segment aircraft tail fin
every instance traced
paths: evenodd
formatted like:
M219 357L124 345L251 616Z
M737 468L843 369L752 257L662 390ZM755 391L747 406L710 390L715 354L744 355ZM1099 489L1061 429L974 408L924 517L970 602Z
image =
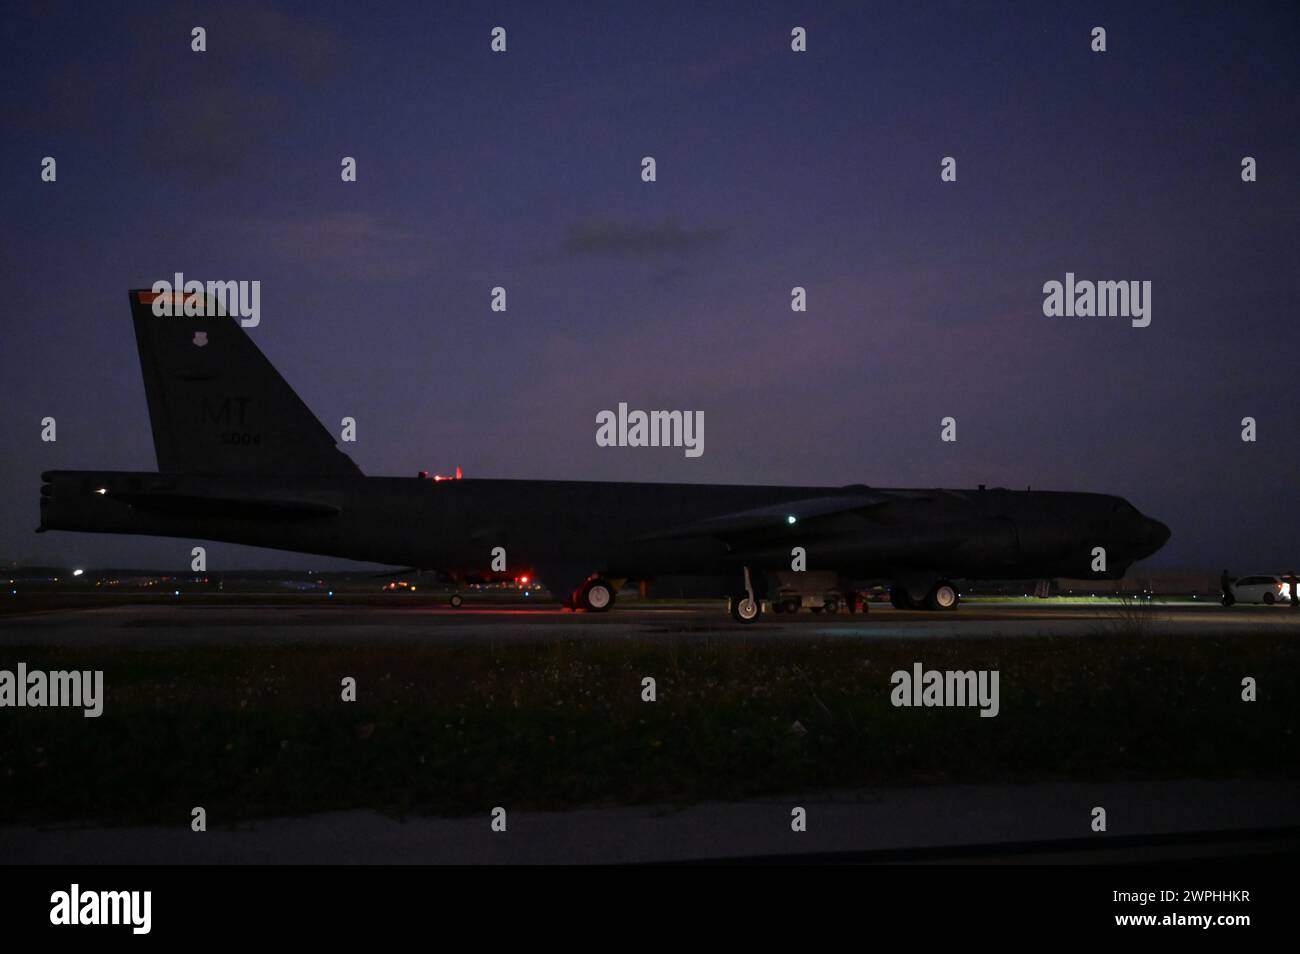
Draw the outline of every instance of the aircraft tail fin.
M130 302L160 472L272 476L361 476L358 466L336 446L335 440L252 341L236 319L225 315L181 316L182 294L131 290ZM176 316L155 314L155 300L168 295Z

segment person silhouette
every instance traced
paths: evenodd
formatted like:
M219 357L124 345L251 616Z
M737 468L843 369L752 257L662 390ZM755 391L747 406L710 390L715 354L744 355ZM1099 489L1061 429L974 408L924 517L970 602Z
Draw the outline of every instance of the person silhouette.
M1235 597L1232 591L1232 584L1233 580L1229 573L1228 569L1224 568L1220 578L1220 584L1222 591L1222 603L1226 608L1235 604Z

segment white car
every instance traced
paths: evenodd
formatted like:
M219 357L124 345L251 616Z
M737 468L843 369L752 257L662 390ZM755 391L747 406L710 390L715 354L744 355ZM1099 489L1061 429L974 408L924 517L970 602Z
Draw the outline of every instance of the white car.
M1238 578L1232 586L1232 591L1236 601L1244 603L1261 603L1271 605L1277 603L1290 603L1290 584L1280 577L1271 575L1256 575Z

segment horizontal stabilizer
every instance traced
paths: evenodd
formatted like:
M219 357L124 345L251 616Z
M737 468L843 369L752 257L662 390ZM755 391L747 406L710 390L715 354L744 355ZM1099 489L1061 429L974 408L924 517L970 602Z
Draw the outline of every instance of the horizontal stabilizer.
M314 501L297 499L207 495L157 492L115 493L111 496L141 510L159 513L173 513L192 517L257 518L289 519L334 516L340 512L338 507Z

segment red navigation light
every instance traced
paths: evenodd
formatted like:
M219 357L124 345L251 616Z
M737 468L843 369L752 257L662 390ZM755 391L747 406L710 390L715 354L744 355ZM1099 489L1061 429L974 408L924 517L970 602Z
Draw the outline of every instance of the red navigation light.
M432 479L433 481L460 480L463 476L461 468L457 466L454 476L438 475L430 475L428 471L420 471L418 475L420 479Z

